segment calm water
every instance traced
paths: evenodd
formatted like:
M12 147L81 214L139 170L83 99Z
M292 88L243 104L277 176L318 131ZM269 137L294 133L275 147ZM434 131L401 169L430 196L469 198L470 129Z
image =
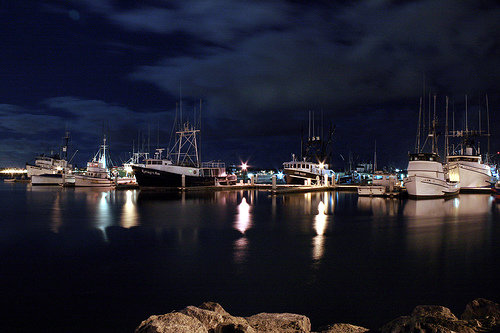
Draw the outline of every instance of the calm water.
M410 311L418 304L442 304L459 315L467 302L478 296L500 301L500 217L500 206L488 195L463 195L451 200L427 200L423 201L359 198L353 193L332 192L288 195L274 197L265 192L237 191L202 194L150 194L137 191L109 191L86 189L37 188L21 184L0 185L1 210L0 223L1 300L7 319L1 328L21 331L35 328L39 331L105 331L130 332L145 318L209 300L221 303L230 313L243 316L261 312L291 312L305 314L312 318L313 328L333 322L349 322L373 328Z

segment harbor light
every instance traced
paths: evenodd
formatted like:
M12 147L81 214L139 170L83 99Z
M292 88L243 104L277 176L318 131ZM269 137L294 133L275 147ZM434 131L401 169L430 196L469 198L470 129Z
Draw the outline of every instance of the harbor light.
M244 163L242 163L241 166L242 171L246 171L248 166L246 162Z
M319 163L319 168L322 169L324 168L324 163L322 162Z

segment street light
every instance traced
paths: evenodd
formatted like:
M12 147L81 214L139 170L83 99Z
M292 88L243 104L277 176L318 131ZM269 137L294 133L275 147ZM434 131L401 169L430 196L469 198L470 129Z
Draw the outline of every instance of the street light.
M247 163L242 163L241 167L242 171L246 171L247 169Z

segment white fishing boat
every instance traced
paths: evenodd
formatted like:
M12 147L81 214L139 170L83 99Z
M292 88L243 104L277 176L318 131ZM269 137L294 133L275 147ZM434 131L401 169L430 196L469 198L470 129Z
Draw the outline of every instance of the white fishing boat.
M321 136L316 134L314 123L314 115L309 112L309 134L305 143L301 141L301 156L299 159L292 153L292 160L283 163L283 173L287 184L306 185L334 184L335 178L335 173L330 168L329 162L330 158L329 150L334 130L330 130L328 139L324 141Z
M434 94L434 117L432 121L428 126L428 134L421 150L420 143L420 129L422 114L422 97L420 100L418 127L417 133L416 152L409 155L409 161L407 169L408 175L403 181L405 187L410 198L435 198L456 195L459 191L459 186L458 182L449 181L448 177L445 171L437 153L436 108L436 97ZM421 152L425 145L430 138L431 144L431 153L427 153ZM448 108L448 98L446 98L446 111ZM430 109L429 111L429 120L430 118Z
M82 174L74 174L74 187L110 187L115 186L115 182L111 178L109 173L108 164L109 157L107 153L106 137L103 138L103 143L100 147L99 151L95 155L91 161L87 163L87 170ZM65 183L65 185L72 185L69 183Z
M65 175L70 175L72 172L72 167L67 160L68 156L69 136L69 132L66 132L61 150L61 154L54 154L47 156L41 155L36 158L34 164L26 164L27 174L31 179L31 183L33 186L48 185L62 185L64 182Z
M415 198L434 198L455 195L459 193L459 186L458 182L447 181L443 168L443 164L439 160L439 156L434 153L415 153L409 155L408 176L404 180L404 185L410 197Z
M492 177L492 172L490 166L483 162L480 151L479 138L482 136L486 136L488 140L488 148L490 135L489 124L489 115L488 100L486 97L487 115L488 123L487 132L484 132L481 127L481 112L479 109L479 123L477 129L469 129L468 120L468 103L466 94L465 103L465 130L455 130L454 125L452 131L446 130L446 135L445 148L447 155L446 160L446 167L450 180L459 182L460 192L466 192L489 191L494 180ZM447 153L450 149L449 138L458 138L460 143L451 149L451 154ZM490 155L488 151L487 157Z

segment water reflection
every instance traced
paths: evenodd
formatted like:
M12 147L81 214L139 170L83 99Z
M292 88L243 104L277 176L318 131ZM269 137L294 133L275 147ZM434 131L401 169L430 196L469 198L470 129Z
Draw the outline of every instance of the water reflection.
M237 212L235 222L234 224L235 228L243 234L251 227L251 210L250 206L247 202L245 197L242 197L241 203L237 207L238 214ZM241 237L234 242L234 259L235 263L239 264L243 263L246 257L248 249L248 239L245 237ZM250 198L252 199L252 195Z
M456 198L446 199L413 200L407 201L404 207L403 214L408 217L448 217L470 215L481 215L486 214L490 211L492 203L492 197L488 195L462 194Z
M358 199L357 206L358 210L372 213L375 216L394 216L398 215L399 209L399 199L390 198L372 197L363 197L359 196Z
M137 191L127 190L125 193L125 202L123 206L122 214L121 219L121 227L129 228L138 225L138 220L137 205L136 207L137 201Z
M250 212L250 207L248 203L247 202L245 197L243 197L241 202L238 206L238 212L236 216L235 227L238 230L243 234L251 227Z
M325 204L321 200L318 205L318 213L314 219L314 228L316 232L316 236L313 239L313 261L319 261L323 257L324 251L324 235L327 225L327 215L325 214L326 208Z

